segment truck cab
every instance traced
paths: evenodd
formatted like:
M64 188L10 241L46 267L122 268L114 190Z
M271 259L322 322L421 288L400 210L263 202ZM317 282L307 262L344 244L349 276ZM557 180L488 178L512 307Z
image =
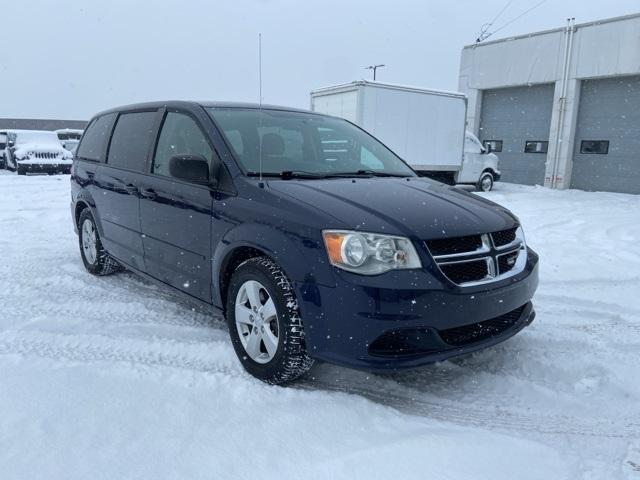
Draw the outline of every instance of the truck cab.
M483 146L479 140L472 132L466 131L465 135L464 150L464 158L462 167L455 175L454 179L456 184L474 184L479 191L490 191L493 187L493 183L500 179L499 161L498 157L494 153L490 152L490 148Z

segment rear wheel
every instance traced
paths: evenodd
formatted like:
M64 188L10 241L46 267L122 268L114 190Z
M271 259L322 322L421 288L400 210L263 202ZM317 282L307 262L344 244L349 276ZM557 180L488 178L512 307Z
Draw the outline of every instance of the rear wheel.
M102 245L96 225L90 210L86 207L80 214L78 223L80 252L85 268L92 274L101 276L110 274L120 269L119 265L107 253Z
M277 264L267 257L257 257L247 260L238 266L231 278L226 304L226 317L233 346L243 366L250 374L267 383L280 384L294 380L309 370L313 363L306 350L303 326L294 292L284 273Z
M492 190L494 181L493 175L489 172L484 172L481 176L476 186L477 191L487 192Z

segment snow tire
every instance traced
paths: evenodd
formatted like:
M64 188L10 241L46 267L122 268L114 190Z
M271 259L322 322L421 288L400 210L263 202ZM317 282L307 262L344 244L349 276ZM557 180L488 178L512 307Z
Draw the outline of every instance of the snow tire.
M78 222L78 234L80 254L84 265L88 272L98 276L102 276L111 274L121 269L121 267L106 251L103 246L93 217L89 208L85 208L80 214ZM91 221L95 234L95 244L97 255L93 263L88 260L83 249L83 225L85 221Z
M314 362L307 352L303 325L294 291L287 277L280 267L270 258L261 256L248 259L239 265L233 273L231 278L226 301L226 317L233 346L238 357L244 368L253 376L269 384L283 384L295 380L303 375L310 369ZM269 293L276 306L279 337L276 353L268 363L262 364L251 359L244 348L239 335L235 317L235 302L239 291L243 284L251 279L263 285Z

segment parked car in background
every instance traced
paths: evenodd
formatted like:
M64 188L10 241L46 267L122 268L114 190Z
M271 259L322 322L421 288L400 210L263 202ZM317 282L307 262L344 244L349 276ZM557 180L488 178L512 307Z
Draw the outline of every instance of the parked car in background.
M492 190L494 182L499 181L501 175L498 156L491 152L488 146L483 146L479 140L472 132L466 131L464 147L464 157L463 168L458 175L468 175L467 181L476 182L476 189L479 191L488 191ZM462 181L459 183L470 183Z
M64 148L72 152L74 151L84 131L80 129L67 129L61 129L55 130L55 134L56 133L60 142Z
M7 135L6 131L0 131L0 169L5 169L7 165L6 164L6 154L5 150L7 145Z
M535 316L531 300L538 284L538 255L526 245L520 220L508 210L476 195L417 176L414 170L375 138L345 119L281 107L221 103L159 102L116 108L95 116L77 148L71 179L71 213L83 265L93 275L106 275L124 267L224 311L232 342L239 359L249 373L269 383L288 382L307 372L315 359L368 370L392 370L415 367L471 352L502 342L530 324Z
M73 155L61 145L56 133L51 131L25 130L7 130L7 136L6 161L8 169L12 170L21 175L28 173L70 173Z

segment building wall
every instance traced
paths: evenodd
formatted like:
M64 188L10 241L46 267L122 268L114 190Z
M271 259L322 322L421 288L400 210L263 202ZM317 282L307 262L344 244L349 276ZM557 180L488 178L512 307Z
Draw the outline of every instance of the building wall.
M562 89L566 28L562 28L468 46L463 49L461 56L459 90L468 96L468 129L478 133L481 112L482 92L491 89L547 83L555 83L554 101L549 138L549 147L546 166L545 185L566 188L570 185L574 142L581 81L587 79L640 74L640 14L576 25L571 50L566 94L563 99ZM553 167L554 158L558 161L554 172Z
M67 120L45 119L20 119L0 118L0 130L9 129L42 130L55 130L64 128L77 129L84 129L87 123L86 121L78 120Z

